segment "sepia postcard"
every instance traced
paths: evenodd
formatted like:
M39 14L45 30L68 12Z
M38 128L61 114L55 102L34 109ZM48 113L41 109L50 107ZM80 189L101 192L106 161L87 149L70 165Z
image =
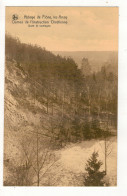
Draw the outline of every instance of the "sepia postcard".
M118 91L118 19L119 11L118 7L12 7L6 7L5 28L5 68L4 101L4 155L3 186L48 186L95 187L108 187L117 186L117 137Z

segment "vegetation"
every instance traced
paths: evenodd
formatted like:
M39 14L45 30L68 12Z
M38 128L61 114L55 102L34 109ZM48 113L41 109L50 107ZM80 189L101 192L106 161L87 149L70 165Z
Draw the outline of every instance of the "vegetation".
M59 144L64 143L68 141L74 142L80 140L95 138L101 138L105 135L105 131L104 127L107 122L116 126L117 106L117 78L114 73L106 69L106 66L102 67L101 71L94 73L87 74L84 76L81 71L76 64L71 58L63 58L58 55L56 56L50 52L45 49L35 45L35 46L28 44L21 43L18 39L14 38L9 35L6 35L6 55L8 60L12 60L12 59L16 61L16 66L27 76L25 80L30 83L29 93L23 93L24 100L18 98L22 95L18 88L16 92L12 92L20 103L20 105L25 105L25 101L27 106L33 111L37 110L37 107L32 108L26 99L28 96L28 94L33 98L34 102L38 101L46 107L45 111L52 119L52 123L57 124L57 128L53 128L51 132L52 124L47 132L53 133L55 137ZM107 131L107 136L111 135L110 131ZM56 113L56 107L58 112Z
M87 171L87 177L85 177L84 185L87 186L104 186L104 181L103 179L105 175L105 171L99 171L101 166L102 166L102 162L97 160L98 154L97 152L93 152L92 156L91 157L87 162L85 170Z
M14 124L13 130L19 131L22 135L22 139L26 137L26 142L19 144L23 157L19 165L13 164L12 163L8 164L8 168L11 175L4 184L9 185L26 186L35 185L39 186L42 182L44 175L56 161L56 158L52 152L52 149L61 148L67 144L67 143L93 139L106 139L113 134L111 128L116 128L117 108L117 77L113 71L111 71L107 65L102 66L101 70L93 74L90 68L85 68L79 69L77 65L72 58L64 58L58 55L57 56L43 48L29 44L21 43L18 39L6 34L5 46L6 52L6 67L9 71L9 73L15 72L17 81L14 83L6 77L5 81L8 86L9 92L16 101L18 109L30 111L34 117L39 113L39 118L38 123L26 121L19 122L17 128ZM102 163L97 160L98 153L93 153L91 159L89 159L86 169L88 175L85 179L84 186L103 186L103 180L104 172L99 171ZM106 159L109 154L107 139L105 145L105 166L106 164ZM81 66L90 66L88 61L85 57ZM23 78L21 83L25 86L21 86L19 80Z

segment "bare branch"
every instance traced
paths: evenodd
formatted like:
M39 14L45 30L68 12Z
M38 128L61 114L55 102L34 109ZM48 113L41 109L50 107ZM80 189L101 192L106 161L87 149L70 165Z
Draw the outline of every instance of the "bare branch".
M41 179L45 174L57 161L57 160L53 162L45 171L40 178L40 181Z
M45 156L41 166L39 169L40 172L41 170L42 169L45 162L48 154L48 149L45 154Z

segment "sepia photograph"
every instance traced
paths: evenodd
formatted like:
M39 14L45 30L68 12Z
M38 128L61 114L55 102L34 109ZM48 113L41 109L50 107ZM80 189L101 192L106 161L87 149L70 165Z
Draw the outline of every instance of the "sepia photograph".
M5 60L4 103L4 147L3 180L3 186L44 186L67 187L112 187L117 186L117 161L118 109L118 23L119 11L118 7L14 7L13 6L5 8Z

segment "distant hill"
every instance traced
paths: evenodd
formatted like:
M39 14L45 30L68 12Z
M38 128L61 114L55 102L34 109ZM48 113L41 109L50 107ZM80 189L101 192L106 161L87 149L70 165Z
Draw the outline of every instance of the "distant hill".
M69 57L69 56L74 59L74 60L78 65L79 69L81 67L81 63L83 58L88 58L88 60L91 66L93 72L94 71L99 71L104 64L111 64L114 69L115 72L117 72L118 62L118 52L116 51L53 51L54 54L57 55L59 54L60 56L65 57Z

